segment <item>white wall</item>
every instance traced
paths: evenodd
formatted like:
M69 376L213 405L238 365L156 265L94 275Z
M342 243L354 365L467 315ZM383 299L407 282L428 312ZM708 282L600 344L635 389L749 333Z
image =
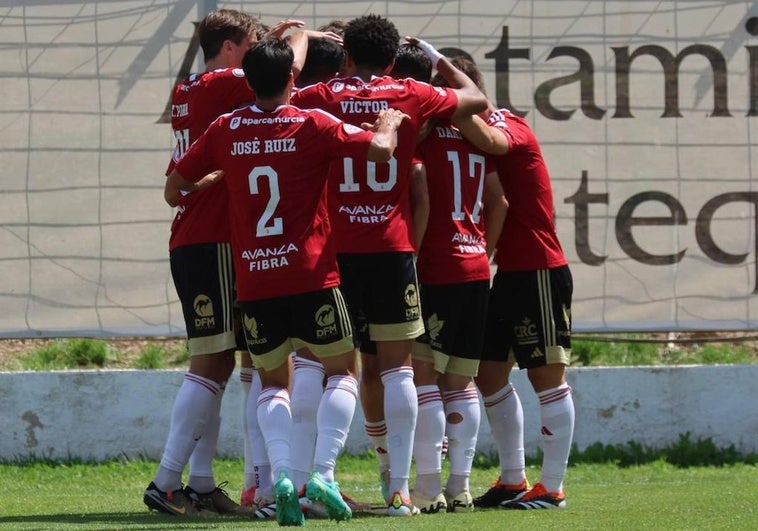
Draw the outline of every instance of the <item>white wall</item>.
M183 377L183 371L76 371L72 372L0 373L0 456L2 460L32 455L56 458L74 457L97 460L120 455L160 458L174 397ZM680 434L689 432L692 440L711 438L718 447L733 445L740 452L758 452L758 365L730 366L700 367L578 368L569 370L568 378L573 391L576 408L575 442L581 450L593 443L622 444L635 441L654 448L677 442ZM236 372L224 396L222 427L219 450L222 455L242 456L241 387ZM525 408L526 452L531 455L537 450L539 431L537 404L524 373L519 372L513 378ZM350 453L362 452L369 445L363 429L363 416L358 408L347 446ZM479 443L479 450L489 451L493 449L489 428L484 414Z

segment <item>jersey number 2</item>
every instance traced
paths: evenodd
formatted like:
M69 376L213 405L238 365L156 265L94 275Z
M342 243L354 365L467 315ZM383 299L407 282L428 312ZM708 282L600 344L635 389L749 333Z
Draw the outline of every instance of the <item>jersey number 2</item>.
M280 195L277 172L270 166L255 167L248 175L249 189L251 194L260 194L258 183L261 177L268 179L268 185L270 193L270 197L265 209L256 226L256 237L279 235L283 234L283 221L281 217L274 217L274 213L280 200Z

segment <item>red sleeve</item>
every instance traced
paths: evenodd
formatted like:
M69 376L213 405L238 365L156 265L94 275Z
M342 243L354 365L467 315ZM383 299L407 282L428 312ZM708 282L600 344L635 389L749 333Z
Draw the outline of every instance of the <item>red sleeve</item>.
M328 148L329 152L334 154L334 158L350 156L358 156L365 157L374 134L372 132L364 130L356 126L346 123L330 114L315 108L312 112L320 127L326 129L331 133L327 137L330 144Z
M409 87L416 95L421 104L420 108L424 119L432 117L443 118L450 118L455 111L458 105L458 98L455 92L449 88L435 87L429 84L408 79Z
M175 163L175 168L184 179L191 182L197 182L204 176L218 168L214 165L213 158L212 142L214 135L218 132L217 120L191 145L189 149L179 161Z

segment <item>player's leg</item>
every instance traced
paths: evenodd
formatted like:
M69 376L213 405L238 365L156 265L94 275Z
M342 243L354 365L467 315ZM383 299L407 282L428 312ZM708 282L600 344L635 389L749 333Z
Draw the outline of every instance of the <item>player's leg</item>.
M389 447L390 475L388 514L401 516L416 514L418 510L410 501L408 486L414 436L418 412L418 396L413 382L412 351L413 340L423 332L415 267L411 253L383 253L371 255L372 278L371 291L366 305L370 336L376 343L381 380L384 387L384 411Z
M272 497L273 481L271 475L271 469L265 447L265 442L255 413L248 412L248 407L256 408L258 398L262 389L261 380L259 375L253 364L252 358L247 349L243 331L240 323L238 335L238 349L242 345L245 350L238 350L240 357L240 378L243 388L243 405L242 409L244 436L244 484L240 503L244 506L258 509L258 501L263 507L267 504L266 500L271 501ZM267 496L260 496L267 493Z
M384 415L384 389L380 375L379 363L376 354L376 344L370 340L368 322L365 315L364 298L368 283L371 279L371 262L363 255L345 254L338 256L341 281L340 289L346 302L351 319L354 343L361 353L361 363L359 383L360 387L359 396L364 415L366 433L374 449L379 470L381 492L384 500L389 499L389 457L387 439L387 430Z
M330 288L298 296L291 310L295 317L297 338L295 345L306 347L320 359L327 377L326 387L316 409L317 429L313 462L313 472L307 484L306 495L312 501L324 504L328 517L338 520L346 520L352 517L351 509L343 499L334 476L336 461L345 445L357 403L358 385L356 377L357 365L350 318L342 294L338 288Z
M535 280L534 287L540 305L533 305L534 309L526 314L534 325L534 334L529 330L525 331L539 341L527 351L522 350L519 360L520 367L526 368L530 382L539 399L543 461L540 481L522 497L506 504L507 508L522 509L563 508L566 504L563 492L563 480L565 476L573 435L575 415L571 389L565 380L565 369L570 362L572 278L568 266L533 272Z
M194 466L190 473L192 494L214 494L217 489L213 478L212 465L218 431L221 393L234 367L234 334L231 308L233 293L231 282L233 271L228 244L209 244L182 247L171 251L171 271L183 310L187 330L190 355L190 367L176 396L172 410L169 432L159 468L143 499L148 506L166 512L184 514L193 512L188 503L180 510L175 510L175 504L166 504L164 498L182 499L186 496L173 495L180 491L183 470L196 450L200 440L205 439L193 461ZM229 504L223 504L231 511L235 510L235 503L228 499Z
M511 273L498 272L494 277L489 299L485 327L484 347L478 373L475 382L480 391L493 438L498 451L500 475L486 492L474 499L474 507L495 507L524 493L527 487L524 452L524 422L522 405L517 392L509 380L510 373L515 363L512 353L512 347L515 342L514 326L520 326L518 313L513 311L513 303L522 295L512 290L519 290L522 284L520 278L514 278Z
M298 489L303 488L308 480L313 466L313 460L317 431L317 416L318 406L324 391L324 383L325 373L323 365L308 348L300 348L296 353L293 363L293 377L291 393L291 405L293 417L291 445L291 461L293 476L293 482Z
M303 517L295 487L291 480L291 457L290 440L292 421L289 390L291 383L291 353L293 349L290 333L287 298L283 297L256 301L241 301L242 318L248 349L251 353L261 379L262 390L255 409L248 404L249 415L254 410L257 414L257 420L264 439L272 474L276 480L273 491L277 521L282 525L303 525Z
M433 344L437 369L444 370L443 380L446 428L449 443L448 456L450 464L450 475L446 483L445 492L448 512L468 511L474 508L469 485L481 419L479 395L473 380L478 372L484 336L485 321L489 291L489 279L449 285L439 294L439 318L445 322L436 336L442 340ZM433 325L430 318L427 326Z
M430 342L437 344L444 340L441 336L446 323L441 320L437 310L438 300L436 296L439 290L437 286L427 286L421 285L422 312L427 331L416 339L413 346L413 361L414 377L418 398L418 414L413 447L413 456L416 466L416 476L413 503L423 513L431 514L447 511L447 504L443 493L441 476L442 464L442 445L445 434L445 415L441 392L438 382L440 375L435 368L435 358Z

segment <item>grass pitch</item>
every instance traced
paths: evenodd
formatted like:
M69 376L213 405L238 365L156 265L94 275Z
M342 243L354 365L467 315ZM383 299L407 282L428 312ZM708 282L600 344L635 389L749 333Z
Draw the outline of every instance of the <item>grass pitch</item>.
M620 466L616 464L579 464L569 468L566 483L567 508L563 510L527 511L481 510L464 514L422 515L405 520L357 514L350 522L337 523L324 520L308 520L305 527L312 528L429 530L562 529L664 529L668 530L723 529L756 530L758 526L758 467L753 464L736 464L720 467L677 467L661 460L638 466ZM150 461L111 462L102 464L54 463L39 461L0 464L0 529L120 530L203 529L233 530L252 527L278 529L276 521L260 522L238 517L217 517L198 519L182 519L149 512L142 502L142 492L156 471L157 463ZM361 501L380 503L374 458L343 456L338 463L338 479L345 493ZM243 476L241 460L225 459L217 462L216 479L229 481L226 489L233 498L238 498ZM499 473L493 468L476 468L472 476L472 492L475 496L483 492ZM528 468L529 479L533 482L539 479L539 470Z

